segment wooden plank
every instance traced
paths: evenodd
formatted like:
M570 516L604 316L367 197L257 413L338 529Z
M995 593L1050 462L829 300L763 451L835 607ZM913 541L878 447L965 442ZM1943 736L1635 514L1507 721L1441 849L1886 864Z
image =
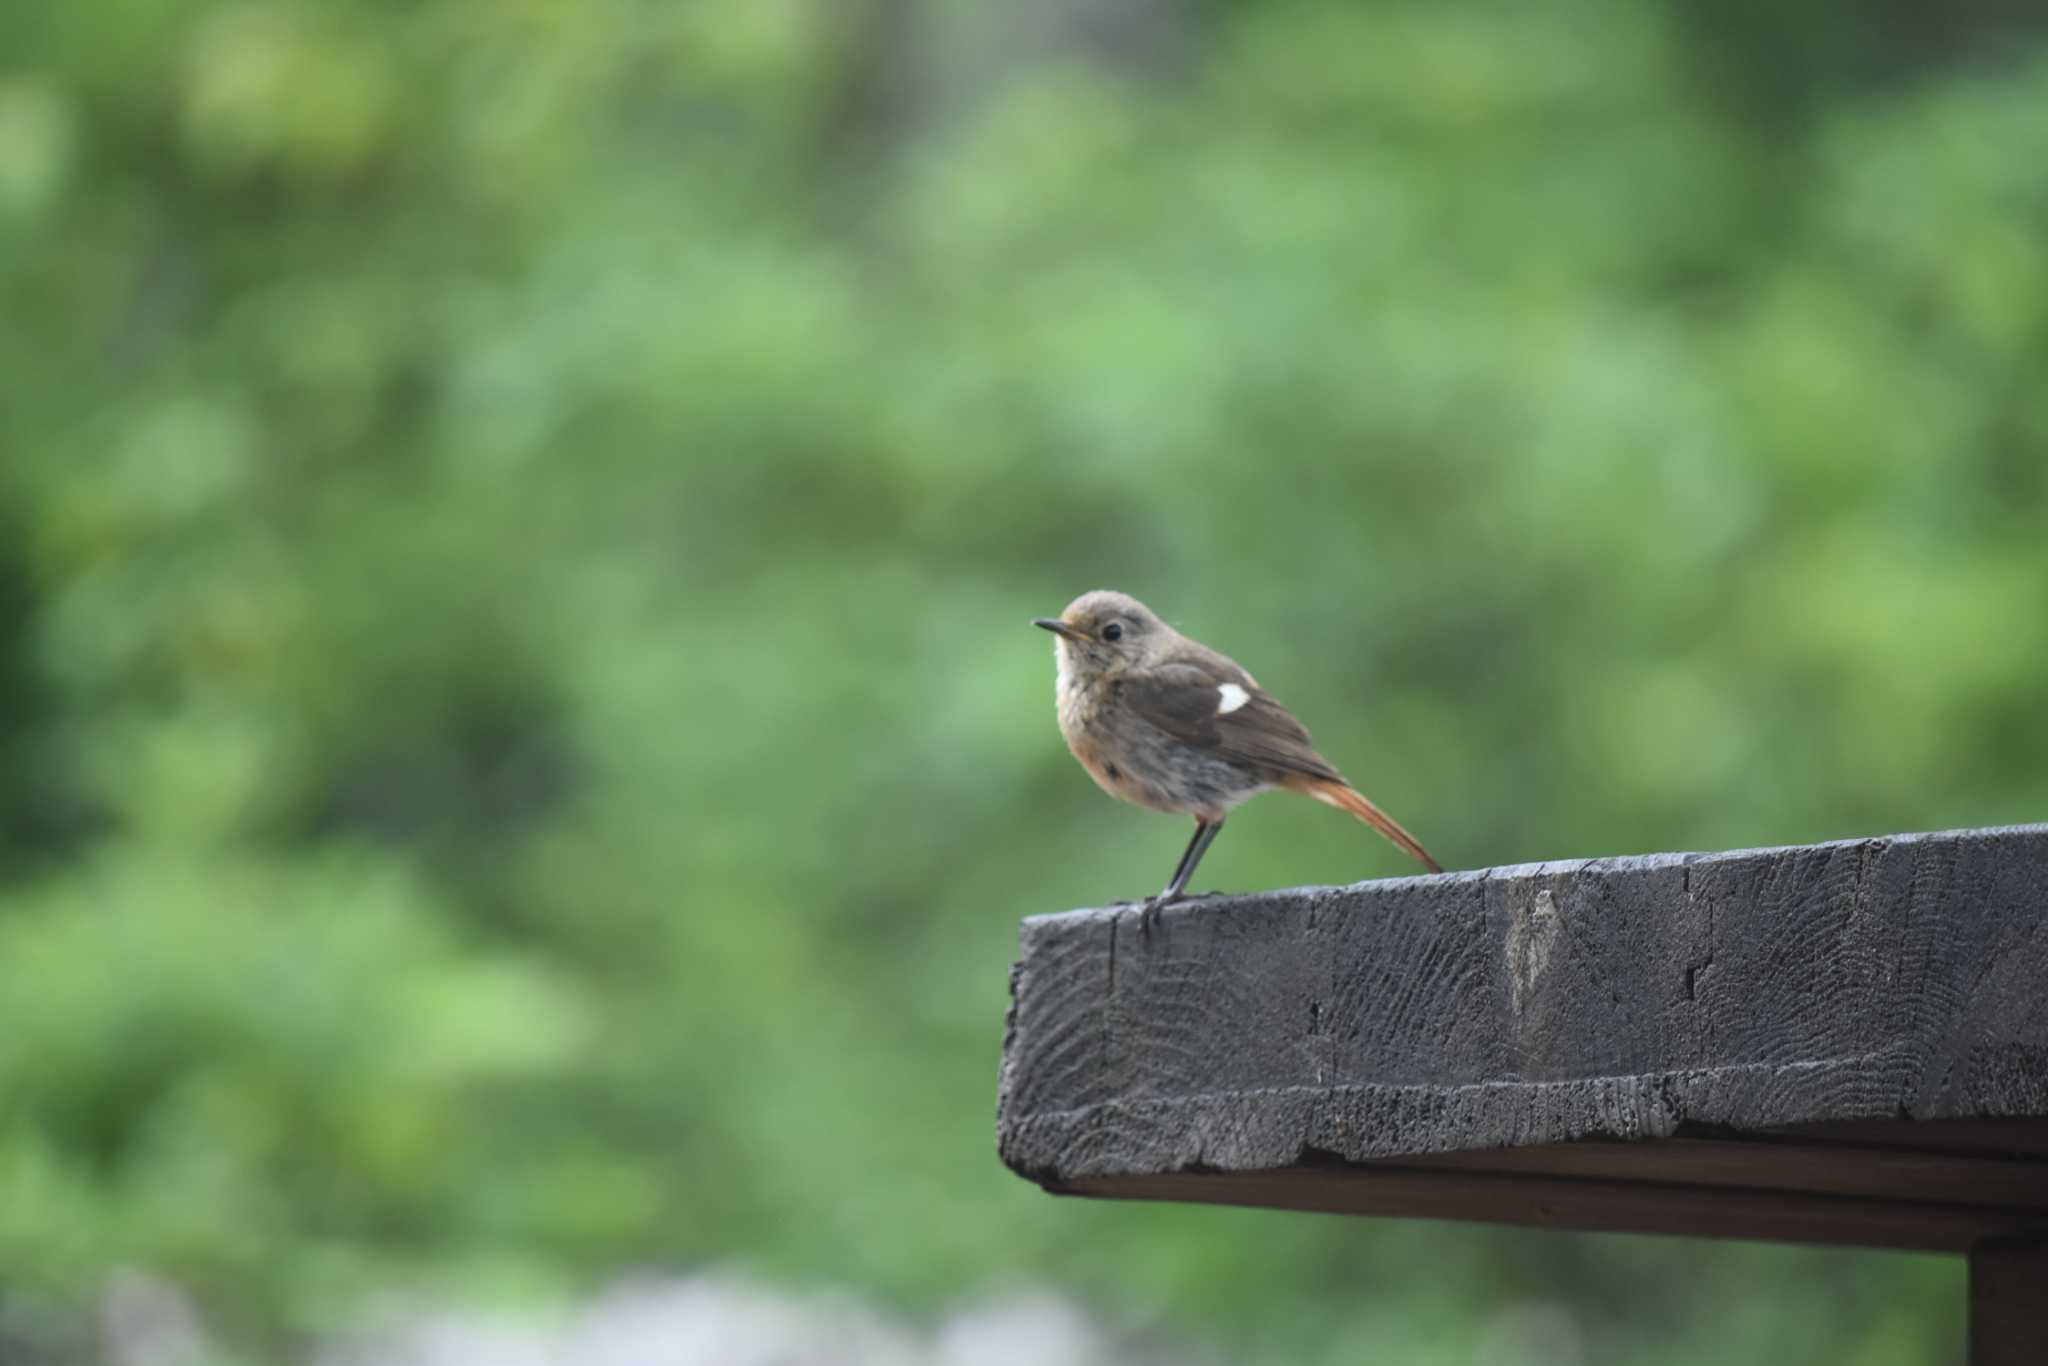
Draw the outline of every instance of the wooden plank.
M1973 1153L2048 1162L2048 1121L2019 1116L1978 1120L1952 1119L1907 1126L1894 1119L1794 1126L1772 1132L1785 1138L1824 1148L1867 1146L1910 1149L1924 1152Z
M2035 1237L1984 1243L1970 1250L1969 1366L2037 1366L2048 1357L2048 1239Z
M1724 1186L1963 1205L1981 1205L2033 1212L2048 1222L2048 1162L1875 1147L1818 1147L1791 1141L1764 1139L1707 1140L1675 1138L1631 1144L1591 1142L1408 1158L1400 1164L1418 1170L1457 1170L1536 1174L1579 1179L1626 1180L1690 1186Z
M1703 855L1678 854L1546 864L1199 900L1170 908L1146 935L1132 906L1027 921L999 1104L999 1150L1011 1168L1055 1190L1599 1227L1953 1249L2048 1218L2048 825Z
M1707 1188L1636 1181L1584 1181L1506 1173L1421 1170L1390 1164L1341 1176L1301 1170L1092 1177L1059 1188L1062 1193L1093 1197L1221 1204L1344 1214L1478 1222L1562 1229L1769 1240L1811 1244L1943 1252L1963 1252L1987 1237L2016 1236L2041 1225L2028 1214L1975 1207L1731 1188Z

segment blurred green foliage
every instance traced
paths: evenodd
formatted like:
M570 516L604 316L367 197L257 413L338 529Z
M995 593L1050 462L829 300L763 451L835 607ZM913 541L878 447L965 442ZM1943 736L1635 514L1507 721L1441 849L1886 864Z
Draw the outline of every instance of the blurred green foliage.
M995 1164L990 1124L1006 965L1018 916L1151 891L1186 837L1181 824L1107 804L1062 751L1051 718L1049 642L1024 624L1093 586L1120 586L1256 668L1348 772L1454 866L2029 820L2048 807L2048 41L1997 6L1818 5L1110 3L1015 8L884 0L81 3L0 7L0 1325L59 1321L123 1265L191 1284L232 1341L261 1353L349 1320L377 1290L547 1296L634 1265L730 1263L925 1304L1028 1278L1247 1362L1471 1361L1501 1305L1565 1299L1597 1360L1923 1362L1956 1350L1960 1267L1924 1259L1049 1201ZM1332 882L1406 871L1398 854L1334 814L1279 800L1246 808L1202 869L1215 886Z

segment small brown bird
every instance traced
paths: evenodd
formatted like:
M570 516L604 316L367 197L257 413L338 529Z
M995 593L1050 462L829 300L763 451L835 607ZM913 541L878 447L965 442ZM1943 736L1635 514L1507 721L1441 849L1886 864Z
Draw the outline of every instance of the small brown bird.
M1106 589L1085 594L1071 602L1059 618L1036 618L1033 624L1056 634L1058 720L1068 747L1100 787L1113 796L1153 810L1192 813L1196 831L1163 892L1145 902L1142 923L1148 924L1161 907L1179 897L1231 808L1261 792L1280 787L1352 813L1434 872L1442 868L1404 828L1352 787L1314 748L1307 730L1233 660L1174 631L1135 598Z

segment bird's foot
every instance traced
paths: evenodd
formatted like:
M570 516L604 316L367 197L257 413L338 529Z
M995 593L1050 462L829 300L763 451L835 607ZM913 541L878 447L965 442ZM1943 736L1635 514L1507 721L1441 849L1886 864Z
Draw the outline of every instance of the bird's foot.
M1139 917L1139 932L1148 938L1157 923L1161 912L1165 906L1180 899L1179 895L1171 895L1162 893L1146 899L1141 905Z

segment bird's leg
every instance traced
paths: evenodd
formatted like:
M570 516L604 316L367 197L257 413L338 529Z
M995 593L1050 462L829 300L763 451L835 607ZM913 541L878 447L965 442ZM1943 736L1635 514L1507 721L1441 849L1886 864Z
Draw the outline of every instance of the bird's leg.
M1185 850L1168 885L1157 895L1146 902L1141 911L1140 930L1148 931L1163 906L1179 898L1201 859L1224 822L1220 819L1210 823L1197 816L1195 833Z
M1220 819L1212 822L1197 818L1195 832L1169 884L1155 900L1162 904L1178 899L1223 823Z

